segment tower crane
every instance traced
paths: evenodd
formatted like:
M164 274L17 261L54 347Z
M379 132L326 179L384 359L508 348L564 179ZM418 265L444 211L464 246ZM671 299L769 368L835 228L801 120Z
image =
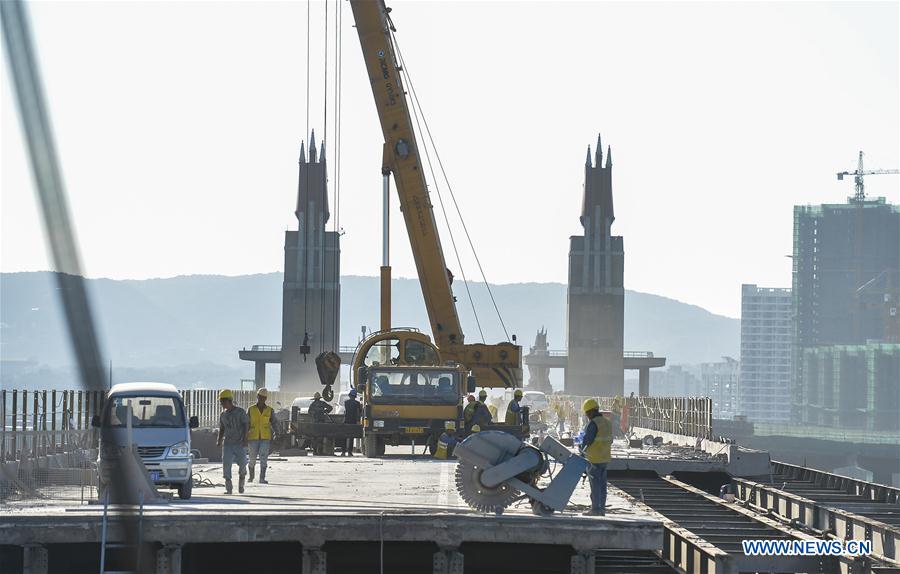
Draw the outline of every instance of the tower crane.
M863 161L863 151L860 151L859 153L857 170L852 172L845 171L836 173L838 180L843 180L844 176L854 176L855 188L855 195L852 199L857 202L865 201L864 180L864 176L869 175L894 174L900 174L900 170L896 169L888 169L864 170Z

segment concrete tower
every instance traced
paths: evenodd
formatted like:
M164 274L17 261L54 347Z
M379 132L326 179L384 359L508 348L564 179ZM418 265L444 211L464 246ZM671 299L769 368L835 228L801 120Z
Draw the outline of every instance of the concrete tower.
M281 368L281 389L311 394L321 388L315 365L315 357L323 351L339 351L340 293L340 256L339 233L325 230L330 217L327 183L327 172L324 141L317 152L314 131L310 136L308 156L302 143L299 161L298 195L295 213L299 226L298 231L285 231ZM309 346L309 353L304 357L300 350L304 343Z
M603 162L601 142L598 135L596 152L593 158L589 146L585 167L584 195L580 222L584 230L583 236L570 236L568 296L568 361L565 374L565 389L568 394L591 396L611 396L623 394L624 384L623 344L624 312L623 266L624 260L623 237L610 234L614 218L611 178L612 162L611 151L608 147L605 166Z

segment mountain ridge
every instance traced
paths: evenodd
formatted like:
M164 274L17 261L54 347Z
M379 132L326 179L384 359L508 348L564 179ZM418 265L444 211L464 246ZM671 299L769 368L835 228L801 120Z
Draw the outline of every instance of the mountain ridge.
M122 368L164 369L184 365L214 365L252 378L252 365L238 360L237 349L255 344L279 344L281 336L281 272L235 276L197 275L144 279L86 279L106 356ZM625 290L625 349L651 352L669 359L669 364L708 362L739 354L739 320L711 313L704 308L659 295ZM51 272L0 273L0 357L5 361L28 358L41 367L60 368L73 363L63 324L63 317ZM539 328L546 328L551 349L565 348L566 284L550 282L490 284L510 335L515 333L526 352ZM356 344L362 325L378 328L378 277L349 275L341 278L341 345ZM392 282L393 323L429 331L427 317L417 279L396 278ZM485 342L506 341L506 335L492 307L484 283L469 281ZM482 340L466 291L458 283L454 284L459 316L469 342Z

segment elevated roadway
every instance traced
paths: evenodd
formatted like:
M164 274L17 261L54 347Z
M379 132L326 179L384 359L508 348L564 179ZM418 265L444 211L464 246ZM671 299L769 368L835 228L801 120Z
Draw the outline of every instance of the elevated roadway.
M639 370L639 396L649 396L649 369L654 368L659 368L666 365L666 357L655 356L652 352L638 351L625 351L623 358L625 370ZM553 369L566 369L568 362L568 350L554 350L542 351L538 350L525 355L523 361L526 366L541 367Z

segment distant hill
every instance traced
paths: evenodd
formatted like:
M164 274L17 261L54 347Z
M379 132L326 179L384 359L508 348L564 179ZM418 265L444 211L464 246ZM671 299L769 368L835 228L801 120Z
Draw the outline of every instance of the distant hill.
M128 368L134 373L179 374L178 379L220 381L252 376L252 367L238 359L237 349L255 344L280 344L282 273L241 276L185 276L163 279L133 280L92 279L88 283L107 357L113 362L115 371ZM724 355L739 356L739 320L713 314L701 308L656 295L626 291L625 349L650 351L668 357L670 364L715 361ZM31 369L58 369L72 364L53 276L46 272L0 274L0 357L4 362L3 383L7 385L22 367L11 361L30 360ZM566 286L555 282L491 285L509 333L516 334L521 345L529 347L538 328L546 327L551 348L565 348ZM341 341L345 346L357 343L361 325L378 326L378 278L345 275L342 279ZM394 325L428 329L427 316L417 280L397 279L393 281ZM487 343L506 339L483 283L469 283ZM473 313L461 281L453 284L463 325L469 341L480 341Z

